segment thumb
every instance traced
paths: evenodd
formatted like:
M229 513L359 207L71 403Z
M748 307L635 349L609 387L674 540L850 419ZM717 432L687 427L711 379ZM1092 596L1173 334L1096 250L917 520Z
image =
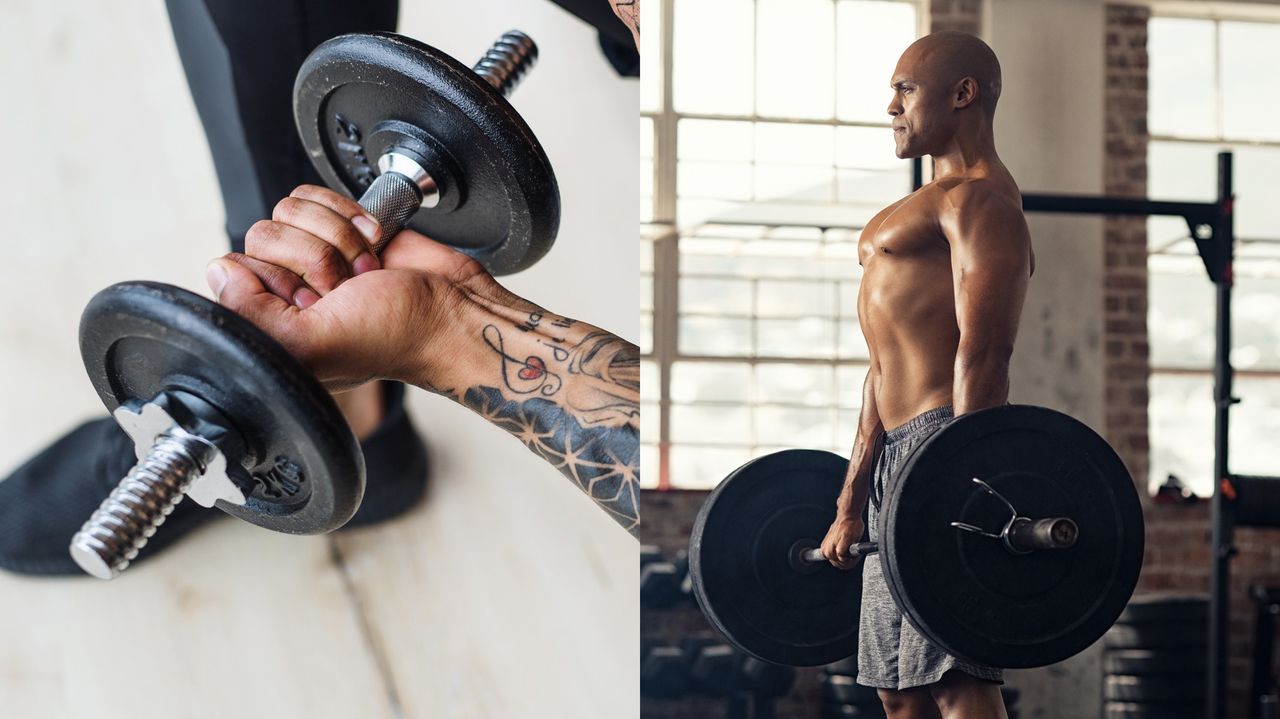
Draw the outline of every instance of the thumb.
M406 229L398 234L384 249L381 258L384 267L388 269L405 269L441 275L452 281L461 282L477 274L486 273L479 262L454 248L434 240L411 229Z
M241 315L279 341L292 334L291 329L300 319L298 310L283 299L269 291L257 274L244 265L225 257L213 260L206 268L206 281L221 305Z

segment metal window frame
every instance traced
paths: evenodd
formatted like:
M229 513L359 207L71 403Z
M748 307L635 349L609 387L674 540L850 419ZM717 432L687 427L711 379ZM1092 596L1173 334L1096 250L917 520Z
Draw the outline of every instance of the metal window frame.
M1213 368L1215 416L1214 421L1214 490L1210 505L1211 537L1210 596L1206 717L1223 716L1226 706L1227 680L1227 649L1229 638L1229 586L1231 557L1235 554L1234 533L1237 526L1248 526L1249 518L1240 516L1237 509L1238 487L1243 487L1246 479L1231 474L1229 466L1229 442L1230 408L1241 400L1233 395L1234 377L1240 373L1231 365L1233 268L1236 240L1234 233L1234 198L1232 154L1228 151L1218 154L1217 204L1221 207L1214 223L1210 249L1197 241L1217 294L1215 320L1216 350ZM1222 136L1222 89L1220 39L1222 16L1201 17L1214 23L1214 92L1220 144L1238 144ZM1153 12L1152 18L1174 16ZM1278 22L1274 20L1246 20L1250 22ZM1279 483L1280 478L1261 478Z
M658 0L660 32L658 108L639 113L653 123L653 144L651 225L662 228L653 238L653 291L652 352L642 356L642 360L655 363L658 376L658 449L657 487L664 490L671 487L670 451L672 446L670 423L671 410L670 387L672 365L676 362L717 361L750 365L771 363L820 364L835 366L868 366L867 360L837 358L815 360L806 358L682 355L678 350L680 262L677 224L678 184L678 124L683 119L732 121L884 129L891 123L842 120L836 117L821 119L762 115L755 111L758 92L753 92L752 114L728 114L697 112L676 112L673 101L674 55L674 0ZM915 8L917 36L928 28L928 0L896 0ZM757 21L753 23L753 48L758 48L759 3L755 1L752 12L757 13ZM838 173L841 168L832 160L833 183L838 183ZM839 199L838 186L832 189L834 199ZM814 277L813 282L836 282ZM829 0L835 8L842 0ZM839 343L838 328L832 342ZM839 405L830 405L833 411L840 411ZM841 318L830 318L838 325ZM838 30L833 22L833 36Z
M674 406L715 406L716 402L683 403L672 400L670 385L674 363L725 363L749 367L753 380L745 403L730 403L736 406L744 405L753 409L759 406L783 406L776 402L761 402L755 395L755 375L757 366L775 364L821 366L830 368L833 373L838 367L869 368L869 358L840 356L840 323L856 319L856 315L836 307L834 314L821 318L835 326L832 337L832 356L821 358L760 355L756 327L757 320L784 320L788 318L761 316L757 306L759 282L773 280L832 286L833 302L839 303L839 286L856 278L783 276L749 277L716 273L684 273L680 270L678 241L681 236L701 236L696 227L682 234L669 225L663 225L664 230L652 238L654 245L654 333L652 353L641 356L642 360L654 363L659 375L658 410L659 415L657 489L669 489L681 485L671 478L671 450L674 445L671 430L671 413ZM752 341L750 351L744 354L716 355L681 352L678 347L679 324L682 317L695 316L720 317L724 315L680 312L678 300L680 280L687 278L743 280L751 285L751 308L740 317L752 323ZM752 449L773 444L761 440L753 411L750 420L748 441L732 445L722 442L679 442L680 446ZM821 406L804 405L803 408L830 411L836 416L851 409L837 401ZM762 235L767 237L769 230L796 226L760 224Z
M1188 7L1164 10L1159 2L1154 2L1150 19L1161 19L1194 20L1212 23L1212 34L1214 122L1216 132L1211 135L1183 135L1164 133L1149 133L1149 142L1176 142L1194 144L1204 144L1280 148L1280 139L1271 139L1240 137L1228 137L1224 131L1224 120L1225 110L1223 98L1222 67L1222 44L1221 35L1223 22L1280 25L1280 16L1263 16L1227 13L1208 7L1198 12Z

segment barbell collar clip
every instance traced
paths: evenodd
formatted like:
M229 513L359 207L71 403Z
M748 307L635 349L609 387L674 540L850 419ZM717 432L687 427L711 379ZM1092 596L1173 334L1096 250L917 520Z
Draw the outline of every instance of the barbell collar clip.
M1011 554L1024 555L1038 550L1065 549L1075 545L1079 532L1078 525L1071 519L1062 517L1033 520L1019 515L1012 503L982 479L975 477L971 480L1006 506L1011 515L999 533L990 532L971 524L955 521L949 524L954 528L981 536L999 540Z

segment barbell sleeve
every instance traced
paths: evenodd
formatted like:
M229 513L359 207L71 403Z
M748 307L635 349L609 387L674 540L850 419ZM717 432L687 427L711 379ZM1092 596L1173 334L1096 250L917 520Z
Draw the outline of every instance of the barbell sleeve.
M1035 550L1064 549L1073 546L1077 541L1079 530L1075 522L1068 518L1059 517L1034 520L1018 517L1007 530L1007 542L1015 551L1026 552Z

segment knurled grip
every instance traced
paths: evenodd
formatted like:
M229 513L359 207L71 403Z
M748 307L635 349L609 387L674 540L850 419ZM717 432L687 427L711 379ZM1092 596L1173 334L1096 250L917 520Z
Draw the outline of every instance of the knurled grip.
M376 178L359 200L359 204L376 219L381 229L380 238L372 249L375 255L380 254L384 246L397 234L406 227L409 221L419 209L423 195L417 186L405 176L395 172L385 172Z

